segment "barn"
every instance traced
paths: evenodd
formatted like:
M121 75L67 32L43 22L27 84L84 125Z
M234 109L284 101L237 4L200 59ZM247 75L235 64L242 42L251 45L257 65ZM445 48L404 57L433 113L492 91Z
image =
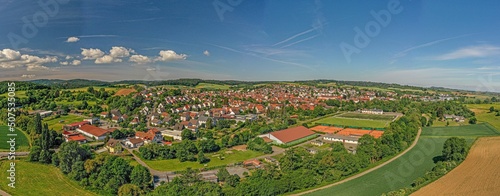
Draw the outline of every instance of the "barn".
M306 140L310 138L316 137L316 133L303 126L297 126L299 127L295 127L282 130L269 133L261 135L258 136L263 138L267 137L273 141L273 143L280 144L290 145L294 143L300 142L300 141L305 139Z

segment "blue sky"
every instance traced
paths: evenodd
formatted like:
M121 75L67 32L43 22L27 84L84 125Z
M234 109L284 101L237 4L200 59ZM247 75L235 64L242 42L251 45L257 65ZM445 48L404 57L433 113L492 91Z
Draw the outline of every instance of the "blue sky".
M160 80L182 78L257 80L292 80L327 79L372 81L427 86L439 86L486 91L500 91L500 5L500 1L411 1L407 0L355 1L348 0L330 1L287 1L213 0L183 1L179 0L149 1L103 1L41 0L53 3L44 6L35 1L0 0L0 77L4 80L10 79L21 80L48 78L72 79L79 78L106 80Z

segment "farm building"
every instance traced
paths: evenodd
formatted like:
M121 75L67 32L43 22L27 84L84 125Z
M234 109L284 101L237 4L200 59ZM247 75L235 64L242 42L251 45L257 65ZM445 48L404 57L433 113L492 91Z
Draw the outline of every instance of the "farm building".
M101 128L90 125L86 124L88 125L84 125L78 128L76 128L76 131L81 133L86 136L92 138L96 140L104 140L108 132L105 130Z
M297 126L299 127L295 127L278 131L273 132L261 135L258 136L263 138L266 137L270 139L275 143L280 144L290 144L294 142L299 141L302 139L305 139L316 136L315 132L314 132L303 126Z

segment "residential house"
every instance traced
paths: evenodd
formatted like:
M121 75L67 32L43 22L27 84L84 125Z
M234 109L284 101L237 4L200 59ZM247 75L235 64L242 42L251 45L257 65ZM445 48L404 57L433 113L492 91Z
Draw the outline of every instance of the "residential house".
M137 148L143 145L144 145L144 141L142 139L134 138L130 138L125 141L125 145L129 148Z
M135 137L140 139L144 141L146 143L158 143L162 141L163 139L163 137L161 133L158 129L154 128L147 131L148 132L137 131L135 135Z

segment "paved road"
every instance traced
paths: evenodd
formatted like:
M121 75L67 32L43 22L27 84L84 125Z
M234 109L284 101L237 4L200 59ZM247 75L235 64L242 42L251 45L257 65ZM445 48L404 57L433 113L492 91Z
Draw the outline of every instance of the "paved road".
M0 190L0 195L5 196L12 196L10 194L2 190Z
M343 180L338 182L321 187L310 190L296 194L292 194L295 195L303 195L314 192L320 190L324 189L337 185L350 181L363 176L386 165L390 163L408 152L410 150L416 145L419 139L421 133L421 129L419 129L417 134L416 138L411 145L411 146L398 155L383 163L373 168L369 169L365 171Z
M28 152L15 152L15 155L18 156L26 156L30 153ZM8 157L8 156L10 152L0 152L0 158Z

